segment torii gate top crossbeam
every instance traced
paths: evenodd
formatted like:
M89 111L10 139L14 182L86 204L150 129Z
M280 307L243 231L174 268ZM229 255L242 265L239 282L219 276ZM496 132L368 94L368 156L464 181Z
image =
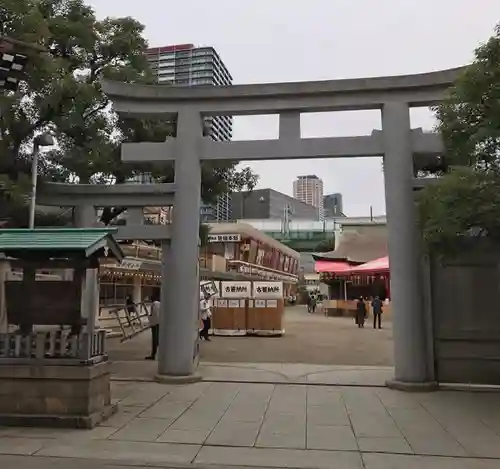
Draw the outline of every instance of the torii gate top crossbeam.
M442 100L445 90L449 88L464 68L456 68L442 71L421 74L322 81L241 85L221 86L175 87L160 85L141 85L107 81L103 81L103 90L114 103L115 110L123 115L136 116L145 116L176 115L180 108L193 107L203 115L243 115L280 113L284 111L307 112L321 112L341 110L379 109L384 103L396 100L405 102L412 106L427 106L436 104Z

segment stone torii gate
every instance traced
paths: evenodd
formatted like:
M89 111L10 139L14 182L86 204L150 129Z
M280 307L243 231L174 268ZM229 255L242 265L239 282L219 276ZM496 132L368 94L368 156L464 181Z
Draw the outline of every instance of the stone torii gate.
M423 310L419 245L417 239L413 192L414 158L423 155L439 155L443 150L440 135L424 133L419 129L411 131L409 111L410 107L427 106L439 103L461 68L425 74L329 81L185 88L158 85L148 86L103 81L103 89L114 103L115 111L126 116L177 119L177 136L162 143L129 143L122 146L122 158L124 162L151 163L175 161L175 207L171 229L171 251L162 285L162 337L159 372L166 375L189 377L196 372L197 360L192 358L196 343L195 331L198 314L198 234L201 176L200 161L205 160L228 160L237 161L382 156L384 164L393 311L395 378L391 385L407 388L427 386L434 382L433 365L429 357L427 324ZM380 109L382 117L382 131L374 131L370 136L301 139L300 113L354 110ZM256 115L279 114L279 138L275 140L216 142L202 135L203 117L218 115Z

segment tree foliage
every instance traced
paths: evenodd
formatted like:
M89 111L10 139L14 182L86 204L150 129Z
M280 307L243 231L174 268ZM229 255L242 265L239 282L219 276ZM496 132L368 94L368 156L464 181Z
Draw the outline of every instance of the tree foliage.
M0 123L3 139L0 144L0 203L1 217L9 216L26 202L24 195L29 187L29 163L33 138L38 132L51 131L56 137L58 146L40 157L40 176L42 180L103 184L122 183L135 174L146 171L151 172L162 181L173 181L173 167L157 167L123 164L120 157L120 145L124 142L163 141L175 130L172 122L147 119L123 119L113 112L108 99L102 92L99 82L103 77L128 82L151 83L153 79L145 54L147 43L143 35L144 26L131 17L97 19L92 8L82 0L1 0L0 17L4 34L18 40L43 46L48 53L31 56L24 80L16 93L7 93L0 97L2 110ZM210 201L221 193L256 184L256 176L249 170L239 171L235 164L204 164L202 191L203 197ZM125 209L117 207L103 211L102 221L107 224Z
M200 224L199 227L199 234L200 244L203 248L207 246L209 242L210 226L206 224Z
M500 241L500 61L500 24L491 38L475 50L475 60L467 67L450 89L443 103L435 108L438 121L437 130L442 134L446 150L445 157L452 169L442 176L436 183L422 191L419 196L420 219L424 237L428 244L443 253L448 252L463 242L466 238L475 239L479 236L485 236Z
M485 167L498 166L500 154L500 24L495 29L495 34L475 51L475 60L464 71L450 90L444 102L436 108L438 123L437 129L443 136L447 153L452 164Z
M419 201L420 219L422 220L424 241L437 252L448 254L460 249L467 240L485 237L495 241L500 241L500 174L495 170L486 170L466 166L454 168L434 184L428 187L420 194Z

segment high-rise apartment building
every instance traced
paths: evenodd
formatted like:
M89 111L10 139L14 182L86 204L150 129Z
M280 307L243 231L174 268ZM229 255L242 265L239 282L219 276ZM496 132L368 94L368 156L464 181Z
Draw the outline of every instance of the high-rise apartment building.
M179 86L228 86L232 84L232 76L216 51L213 47L196 47L192 44L181 44L147 49L147 56L149 63L158 83ZM215 116L206 118L205 124L209 135L214 141L229 141L232 137L232 116ZM230 219L230 195L226 194L219 197L216 205L212 206L203 205L203 221L224 221Z
M318 216L320 220L324 220L323 197L323 181L315 175L306 175L302 176L298 176L296 180L293 183L293 196L305 203L313 206L318 209Z

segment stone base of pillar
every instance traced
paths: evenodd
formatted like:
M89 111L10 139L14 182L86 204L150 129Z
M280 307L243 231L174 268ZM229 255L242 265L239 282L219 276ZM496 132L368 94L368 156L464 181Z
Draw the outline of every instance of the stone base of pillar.
M111 362L102 362L95 365L76 366L62 365L32 365L0 364L0 388L3 392L0 401L0 426L29 426L90 429L106 420L117 411L117 406L111 402L110 381Z
M193 373L195 374L183 376L173 375L157 374L155 377L155 381L162 384L189 384L196 383L202 381L202 376L198 373Z
M396 380L387 380L386 385L388 388L400 391L409 392L429 392L438 391L439 387L438 383L434 381L424 382L407 382Z

